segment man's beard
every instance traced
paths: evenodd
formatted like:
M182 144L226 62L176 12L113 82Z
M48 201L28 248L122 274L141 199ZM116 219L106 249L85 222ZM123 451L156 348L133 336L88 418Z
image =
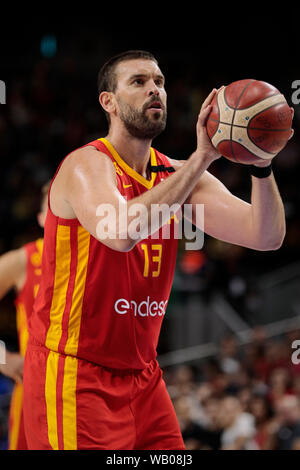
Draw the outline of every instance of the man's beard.
M143 106L141 111L134 108L120 99L120 98L117 99L119 106L119 116L130 135L138 139L145 140L152 140L157 136L165 129L166 125L167 114L165 106L161 103L162 110L152 114L152 116L147 115L147 110L152 101L161 101L156 98L151 100Z

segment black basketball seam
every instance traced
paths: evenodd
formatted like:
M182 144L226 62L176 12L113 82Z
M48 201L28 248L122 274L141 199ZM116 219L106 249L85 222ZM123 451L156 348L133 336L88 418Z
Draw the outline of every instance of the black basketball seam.
M276 152L275 154L267 151L263 149L256 144L252 141L251 141L252 143L265 153L271 155L275 156L276 155L278 154ZM241 143L238 144L240 145L244 148L249 152L252 154L252 153L246 146ZM256 155L254 155L258 158L264 159L263 158Z
M218 142L218 148L219 146L222 142L228 142L228 140L226 139L224 139Z
M247 127L250 127L250 124L253 119L260 114L265 111L271 109L271 108L276 106L282 103L276 103L272 105L271 105L267 108L265 108L261 111L257 112L254 116L252 116L249 122ZM278 129L278 131L290 130L290 128L286 129ZM269 129L272 130L276 131L276 129ZM264 130L269 130L267 129L261 129ZM256 128L252 128L250 129L254 129ZM258 130L260 130L259 128Z
M267 131L274 132L283 132L288 131L292 128L275 129L259 128L255 127L251 127L251 130ZM231 126L232 124L227 122L220 121L213 118L208 118L208 120L213 120L211 121L217 122L221 124ZM244 126L236 124L233 124L233 128L234 127L242 128L246 128L250 126ZM257 116L257 115L258 114L254 115ZM266 109L268 109L267 107Z
M236 111L238 108L239 103L244 93L251 83L255 82L257 80L250 80L245 86L237 100L235 109L234 107L233 109L234 109L231 125L230 134L230 143L232 155L234 159L238 162L233 149L233 142L232 140L233 128ZM224 97L225 95L226 88L224 91Z
M248 131L247 129L247 134L250 141L258 148L266 153L270 154L271 155L275 155L273 156L277 155L277 154L280 150L279 151L274 153L275 152L270 152L266 150L260 146L255 142L253 141L249 135Z
M229 104L226 98L225 89L224 92L224 100L226 104L226 106L233 110L236 109L230 105Z
M246 110L257 104L262 102L270 98L281 94L282 93L278 92L271 95L270 95L258 101L253 104L246 107L240 108L238 109L242 110ZM283 100L282 102L284 102ZM278 102L277 104L279 104Z
M261 111L256 114L257 115L252 116L252 117L248 124L247 129L247 135L250 141L257 147L265 152L269 153L273 155L275 155L279 152L273 153L269 152L264 149L261 147L255 142L254 142L249 134L249 130L261 130L251 127L250 129L250 124L253 119L257 116L264 111L272 108L281 103L276 103ZM277 130L278 131L285 132L290 130L290 127L289 129ZM263 131L268 132L269 130L269 129L263 129ZM275 129L273 130L270 129L271 132L272 131L276 131ZM279 150L280 151L283 149Z
M274 156L278 153L274 153L276 154L266 151L255 144L257 147L264 151L264 153ZM253 155L251 151L244 145L241 143L238 144L246 150ZM218 142L218 146L223 142L228 142L228 140L226 139L224 139ZM236 159L236 163L241 163L240 161ZM258 158L262 158L260 159L265 160L261 157L256 156Z

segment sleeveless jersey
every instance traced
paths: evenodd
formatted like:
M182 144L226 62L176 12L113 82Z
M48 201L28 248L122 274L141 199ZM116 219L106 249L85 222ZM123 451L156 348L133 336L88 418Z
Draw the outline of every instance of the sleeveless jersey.
M34 343L43 345L50 350L82 359L113 369L144 369L156 356L156 350L162 322L167 306L174 274L177 250L177 239L173 235L167 239L163 235L165 229L169 227L171 235L178 221L176 215L158 231L155 239L150 237L141 241L129 252L119 252L109 248L92 236L80 223L78 219L65 219L55 216L51 210L49 202L50 187L48 197L48 209L44 231L44 243L42 267L43 275L30 324L30 332ZM151 165L158 166L157 172L151 172L151 180L147 180L127 165L107 139L99 139L87 144L106 154L112 161L116 169L118 191L128 200L138 196L154 186L170 175L166 168L171 166L166 156L151 148ZM51 186L61 166L62 161L52 181Z
M25 356L28 339L28 322L33 310L33 307L39 286L41 277L42 254L43 246L43 239L39 239L23 246L26 252L27 263L26 270L26 277L24 285L22 289L18 294L15 300L16 314L16 320L20 354Z

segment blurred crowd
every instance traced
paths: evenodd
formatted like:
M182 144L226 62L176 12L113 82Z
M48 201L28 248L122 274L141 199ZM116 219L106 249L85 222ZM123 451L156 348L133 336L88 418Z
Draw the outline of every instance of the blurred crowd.
M234 336L227 336L221 341L218 356L204 360L201 364L185 365L166 369L164 375L165 381L176 411L187 450L300 450L300 366L291 360L293 352L291 345L294 340L300 338L300 331L294 331L279 338L267 339L261 329L256 329L253 335L253 342L240 348Z

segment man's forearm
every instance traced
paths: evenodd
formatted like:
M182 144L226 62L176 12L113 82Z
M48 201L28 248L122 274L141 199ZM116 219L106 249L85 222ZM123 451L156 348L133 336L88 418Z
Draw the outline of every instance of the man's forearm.
M204 155L192 154L182 167L152 189L139 196L128 203L129 206L134 203L143 203L149 211L152 205L159 204L166 204L170 206L176 203L180 205L185 201L198 182L200 177L212 162Z
M168 207L175 205L181 206L187 198L198 182L200 177L209 166L212 160L202 154L194 153L189 158L177 171L153 188L139 196L129 201L121 210L124 214L120 214L119 220L124 221L124 226L118 226L118 236L128 241L129 247L133 247L138 242L154 233L170 219L170 212L166 211L160 212L161 217L156 217L156 213L163 204ZM134 227L139 224L139 233L142 235L137 239L132 239L130 231L130 223L135 219ZM132 215L132 210L140 207L138 205L142 205L143 211L138 214L138 221L136 214Z
M257 244L257 249L264 250L274 250L279 248L282 244L285 234L286 229L284 208L282 200L278 190L276 182L273 173L269 177L260 179L252 176L252 187L251 200L252 220L253 236Z

